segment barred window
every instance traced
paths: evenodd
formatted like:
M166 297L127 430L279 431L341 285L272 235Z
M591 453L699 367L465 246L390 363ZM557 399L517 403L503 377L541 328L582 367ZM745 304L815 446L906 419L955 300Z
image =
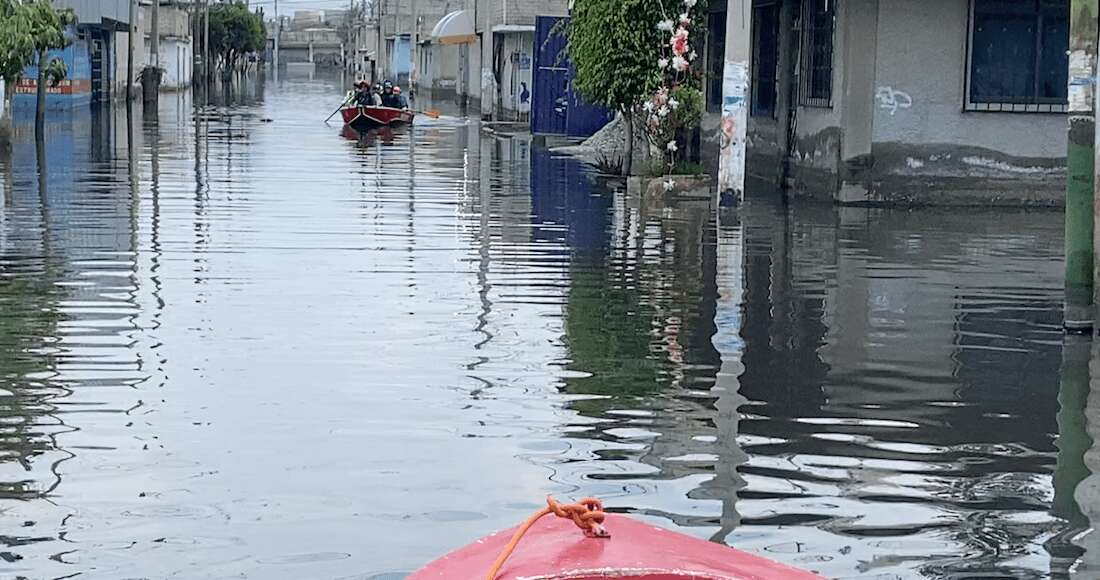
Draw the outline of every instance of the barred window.
M836 4L837 0L805 0L802 13L803 29L803 77L801 90L802 104L810 106L830 107L832 103L834 36Z
M1064 111L1067 102L1069 26L1069 0L974 0L973 8L967 109L973 110L1022 111L1042 112Z

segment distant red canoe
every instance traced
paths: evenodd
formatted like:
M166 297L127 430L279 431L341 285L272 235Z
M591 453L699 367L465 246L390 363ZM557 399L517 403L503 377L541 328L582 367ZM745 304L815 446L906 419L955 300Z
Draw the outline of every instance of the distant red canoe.
M820 576L727 547L649 525L621 515L607 514L604 524L611 538L592 538L584 536L570 519L542 518L529 530L499 573L497 580L600 580L609 578L644 580L824 580ZM440 559L413 573L407 580L482 580L514 532L515 528L486 537Z
M340 110L345 124L356 129L366 129L383 126L390 126L411 123L415 116L415 112L405 109L399 109L387 107L370 107L346 107Z

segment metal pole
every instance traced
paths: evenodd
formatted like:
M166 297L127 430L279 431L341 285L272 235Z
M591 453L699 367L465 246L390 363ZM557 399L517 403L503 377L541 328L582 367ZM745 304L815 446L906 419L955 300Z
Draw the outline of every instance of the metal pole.
M128 26L127 51L127 64L126 97L128 102L132 100L133 96L133 87L134 71L133 67L134 53L134 37L136 33L136 4L137 0L129 0L128 13L128 17L129 21Z
M1097 56L1097 0L1072 0L1071 9L1068 102L1069 125L1067 159L1067 187L1065 217L1065 308L1064 323L1067 330L1084 331L1092 328L1093 320L1095 253L1094 243L1095 127Z

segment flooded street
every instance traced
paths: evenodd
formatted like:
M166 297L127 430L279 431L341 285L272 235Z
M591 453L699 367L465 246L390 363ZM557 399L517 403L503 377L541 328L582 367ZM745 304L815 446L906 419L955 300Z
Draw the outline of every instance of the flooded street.
M1063 218L1060 212L897 211L780 203L777 195L759 195L737 209L645 201L532 143L528 135L495 136L447 108L440 119L417 118L416 126L359 139L323 122L344 92L339 83L284 79L195 116L188 95L164 97L158 123L140 123L128 143L124 114L57 120L41 153L27 132L0 166L6 178L0 217L0 578L247 578L396 579L445 552L528 517L549 493L564 499L596 494L613 510L837 578L1097 578L1100 542L1085 531L1100 518L1100 401L1089 393L1090 343L1062 336Z

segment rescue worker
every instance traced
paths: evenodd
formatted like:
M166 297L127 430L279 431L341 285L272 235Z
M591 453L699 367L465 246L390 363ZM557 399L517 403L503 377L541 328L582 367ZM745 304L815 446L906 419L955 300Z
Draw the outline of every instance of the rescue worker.
M385 81L383 85L382 100L382 106L393 108L400 108L396 100L395 100L393 91L394 87L390 81Z
M393 86L393 108L408 109L408 103L405 97L401 93L401 88L398 86Z
M376 83L373 87L371 94L373 106L382 106L382 93L383 89L381 84Z
M357 85L357 89L355 97L355 102L356 106L371 106L373 102L370 91L370 86L366 81L362 81Z

